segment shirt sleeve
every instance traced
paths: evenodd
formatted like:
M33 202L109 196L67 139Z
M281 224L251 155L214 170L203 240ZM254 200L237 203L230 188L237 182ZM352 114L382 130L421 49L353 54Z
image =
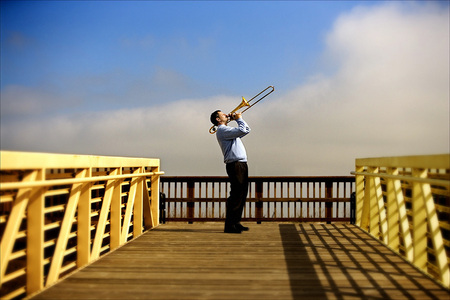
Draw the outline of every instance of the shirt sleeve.
M251 130L247 123L241 118L240 118L236 120L238 127L232 127L226 126L221 133L221 137L224 139L230 139L239 138L243 137L248 134Z

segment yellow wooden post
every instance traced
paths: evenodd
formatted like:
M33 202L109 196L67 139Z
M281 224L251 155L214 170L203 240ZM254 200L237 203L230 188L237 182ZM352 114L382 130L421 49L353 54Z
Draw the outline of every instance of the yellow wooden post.
M90 183L82 185L80 197L78 205L77 222L77 267L81 267L87 264L90 260L91 238L91 190L92 184ZM92 168L88 168L87 171L86 177L92 177Z
M136 183L136 196L133 209L133 236L136 237L143 233L143 185L145 181L145 177L138 177ZM138 169L138 173L144 173L145 168L144 167Z
M44 252L44 216L45 194L46 188L35 188L30 194L27 215L27 284L26 289L28 294L38 291L43 288L44 282L44 270L43 266ZM35 180L43 180L45 175L45 170L43 169L37 171Z
M368 188L369 208L369 233L378 238L380 230L379 227L379 212L377 194L377 183L376 179L380 179L376 177L370 177L365 180L370 183ZM369 167L368 170L369 173L378 173L378 167ZM366 191L367 193L367 188Z
M159 218L159 204L160 194L159 190L160 184L160 176L158 173L157 175L153 175L151 178L151 206L152 226L154 227L158 226L160 221ZM160 167L159 165L157 166L152 168L152 172L160 172Z
M355 224L363 228L362 224L362 220L364 201L364 179L365 179L363 175L356 175L355 178L355 186L356 192L355 190L356 202L356 220ZM364 170L364 166L355 166L355 171L358 172L363 172Z
M149 180L151 184L151 179L145 178L143 183L142 190L143 210L143 214L144 230L147 230L153 227L152 214L150 201L148 183Z
M413 237L414 259L414 264L419 268L425 271L427 270L427 214L424 199L423 200L422 184L419 182L413 182L412 208L413 212ZM428 172L424 169L413 169L411 174L415 177L422 178L426 178Z
M369 232L370 228L371 208L371 193L373 181L369 177L365 177L364 190L364 196L363 205L361 211L361 228L364 230Z
M121 228L121 216L122 188L122 184L123 180L114 180L114 191L112 195L111 205L110 212L110 242L111 250L118 248L120 246ZM116 170L118 176L122 174L122 169L121 167Z

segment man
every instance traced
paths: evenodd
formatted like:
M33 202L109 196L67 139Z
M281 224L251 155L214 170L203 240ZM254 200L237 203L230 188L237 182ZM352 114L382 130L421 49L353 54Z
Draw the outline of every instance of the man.
M246 151L241 139L250 132L250 128L242 118L241 113L236 113L230 116L218 110L211 114L211 121L214 125L218 126L216 136L224 157L224 162L226 165L226 169L231 185L230 195L227 200L226 209L226 217L224 233L239 233L250 229L240 224L240 223L248 192L248 171ZM238 127L232 127L228 126L228 118L237 122Z

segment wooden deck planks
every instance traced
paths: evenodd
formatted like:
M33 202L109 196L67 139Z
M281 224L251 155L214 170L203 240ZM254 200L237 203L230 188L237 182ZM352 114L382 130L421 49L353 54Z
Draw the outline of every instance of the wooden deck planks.
M249 299L450 299L450 293L410 265L355 226L347 224L308 224L278 223L248 224L250 231L240 234L223 234L223 223L198 223L194 224L171 223L162 225L37 295L32 299Z

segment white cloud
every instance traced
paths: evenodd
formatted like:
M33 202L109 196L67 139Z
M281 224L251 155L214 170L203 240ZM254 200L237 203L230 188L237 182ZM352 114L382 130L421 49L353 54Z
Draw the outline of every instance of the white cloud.
M317 76L309 82L283 96L272 106L266 105L265 117L275 127L267 136L277 136L278 141L268 146L267 152L290 158L282 167L275 161L262 172L270 174L269 168L276 170L292 166L300 174L345 174L345 165L350 172L355 157L441 153L449 151L449 42L448 11L440 11L433 7L406 7L396 4L389 4L370 9L356 9L338 20L327 38L327 59L332 59L337 68L334 74L327 76ZM290 110L282 118L278 106ZM254 127L267 126L266 124L252 122ZM282 134L276 135L276 129L285 128Z
M433 4L416 4L395 2L369 8L358 8L340 17L327 36L323 59L329 63L330 67L311 75L311 79L290 91L277 91L244 115L253 130L244 140L248 152L251 175L348 175L353 168L355 158L362 157L440 153L449 152L449 10L441 10ZM239 96L218 96L207 99L186 99L155 107L147 107L49 118L38 122L10 122L1 128L2 145L9 149L39 151L129 156L158 157L162 159L162 168L170 175L225 175L220 149L214 136L208 133L210 113L216 109L231 110L239 103ZM170 81L175 78L162 76Z

